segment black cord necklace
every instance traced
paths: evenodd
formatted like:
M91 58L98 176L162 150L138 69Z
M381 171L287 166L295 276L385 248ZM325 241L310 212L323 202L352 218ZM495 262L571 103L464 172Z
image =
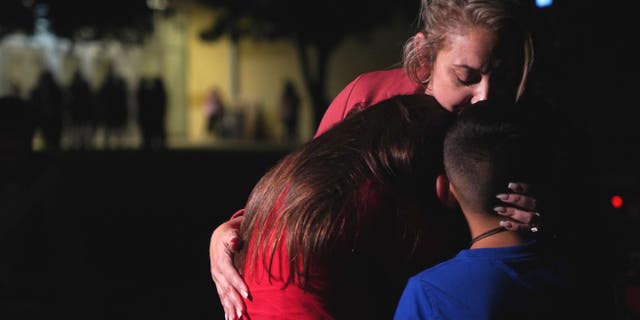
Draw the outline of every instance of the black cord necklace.
M471 246L472 245L476 242L482 239L501 232L506 231L507 231L507 229L501 226L494 228L487 231L477 236L472 239L471 240L469 245Z

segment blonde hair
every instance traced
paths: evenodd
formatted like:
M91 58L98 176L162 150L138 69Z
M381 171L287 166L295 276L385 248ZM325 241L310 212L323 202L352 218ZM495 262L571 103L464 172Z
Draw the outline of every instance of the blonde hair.
M484 28L493 32L501 39L507 38L522 46L524 62L522 68L522 72L516 95L516 101L524 94L526 83L534 58L534 52L531 34L524 25L525 18L520 12L523 8L519 7L516 1L504 0L422 0L420 18L422 26L419 32L423 39L418 40L416 35L408 39L403 49L403 65L409 78L418 83L426 86L430 80L430 70L435 60L437 53L444 47L447 35L456 32L460 32L474 28Z

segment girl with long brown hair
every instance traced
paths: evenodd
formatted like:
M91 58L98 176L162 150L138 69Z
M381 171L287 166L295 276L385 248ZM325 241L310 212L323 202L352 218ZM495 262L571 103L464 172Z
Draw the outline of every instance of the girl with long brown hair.
M247 314L250 319L300 319L391 318L404 283L408 277L422 267L446 257L447 249L456 250L458 242L466 240L464 233L454 232L465 228L444 227L448 223L455 223L455 215L445 215L434 192L435 178L442 169L442 143L444 130L454 116L439 105L432 97L425 95L391 97L374 107L352 112L346 119L285 157L260 180L250 195L241 227L241 236L246 246L236 257L236 265L253 294L247 305Z

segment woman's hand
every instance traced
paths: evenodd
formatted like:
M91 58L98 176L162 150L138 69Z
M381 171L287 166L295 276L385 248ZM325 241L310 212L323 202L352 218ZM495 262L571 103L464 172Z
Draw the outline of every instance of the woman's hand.
M234 266L232 259L234 252L241 248L242 244L239 234L239 230L243 217L239 216L228 221L217 227L212 234L210 241L209 253L210 257L210 270L212 278L215 283L219 297L225 313L225 319L240 319L246 311L242 297L247 298L249 297L247 286Z
M508 230L515 231L522 231L526 230L532 232L538 232L540 228L540 215L537 211L537 203L535 199L528 195L529 185L522 183L516 183L510 182L508 187L513 193L498 194L496 197L504 203L504 206L497 206L493 209L500 215L510 218L510 220L501 221L499 224Z

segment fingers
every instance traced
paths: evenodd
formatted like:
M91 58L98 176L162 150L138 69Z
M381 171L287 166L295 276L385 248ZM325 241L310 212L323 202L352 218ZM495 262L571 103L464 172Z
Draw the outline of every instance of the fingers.
M241 297L238 292L232 284L219 272L215 270L212 270L212 274L214 275L214 280L219 298L222 305L227 319L233 319L240 318L244 312L244 303Z
M243 314L243 309L244 305L240 297L237 293L232 287L227 285L225 287L216 285L217 290L225 315L225 319L241 319ZM241 307L237 306L241 305Z
M495 212L503 216L508 217L512 219L517 223L526 224L524 225L530 226L536 219L540 217L539 213L535 212L525 211L517 208L511 207L506 207L498 206L494 208Z
M241 296L246 299L249 299L248 289L242 278L232 264L230 258L228 262L223 262L221 261L212 267L211 271L216 287L226 295L230 295L230 300L244 312L244 303L240 297ZM222 295L220 299L223 299Z
M496 197L504 203L504 206L495 206L494 211L510 220L500 221L500 225L508 230L515 231L526 231L537 232L540 221L540 215L537 211L537 203L536 199L526 194L530 189L530 184L510 182L507 187L515 193L506 193L498 194Z
M530 188L530 186L529 185L525 183L515 182L512 182L508 183L508 188L514 192L517 193L523 194L528 192Z
M499 225L510 231L530 231L531 227L527 225L513 222L514 221L501 221L500 220Z
M215 283L219 298L224 310L225 314L228 319L240 319L242 315L246 311L244 302L242 298L248 299L249 297L247 288L242 279L234 268L230 261L224 264L220 263L211 268L212 277Z
M496 197L507 204L513 205L529 211L535 211L537 204L536 199L526 195L522 194L516 194L514 193L506 194L498 194Z

